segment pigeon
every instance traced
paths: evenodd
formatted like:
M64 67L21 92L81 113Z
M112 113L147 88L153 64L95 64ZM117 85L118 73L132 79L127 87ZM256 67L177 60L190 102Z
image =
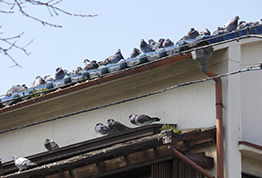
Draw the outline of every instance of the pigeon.
M123 124L122 124L119 122L112 119L108 119L107 121L108 125L108 129L109 128L111 133L116 133L125 132L130 130L132 129L128 127Z
M159 49L162 48L163 48L163 44L165 40L164 38L160 38L157 44L157 45Z
M163 43L163 47L165 48L166 47L174 46L174 44L170 39L166 39Z
M0 178L2 176L3 172L3 168L1 158L0 159Z
M151 45L146 43L143 38L142 40L141 38L140 47L140 48L143 53L152 52L153 50L152 51L152 46Z
M51 151L55 150L59 148L58 144L54 141L49 139L46 139L44 143L44 145L47 150L53 152Z
M28 159L27 158L19 157L15 155L14 154L13 158L15 165L19 170L18 172L19 172L28 168L29 167L38 165L36 163L32 162Z
M99 62L99 65L105 65L113 63L114 64L118 62L122 59L124 59L123 55L122 54L120 49L118 49L116 53L110 56L103 61Z
M193 28L190 28L190 31L188 33L188 39L195 39L198 35L199 37L199 32Z
M101 123L97 123L94 129L96 133L103 135L106 135L110 133L110 129L106 126Z
M147 125L153 122L157 122L160 121L160 118L156 117L151 117L147 115L143 114L141 115L131 114L129 117L129 121L133 124L137 126Z
M57 69L56 67L55 78L57 80L63 79L66 74L62 68L63 67L58 67Z
M55 79L51 76L50 75L46 75L45 77L44 75L44 79L45 83L49 82L53 82Z
M185 44L185 40L189 39L188 38L188 36L186 35L184 36L179 40L176 42L176 45L181 46Z
M45 80L40 76L37 76L33 82L32 83L31 87L35 87L41 85L41 84L45 84Z
M28 89L25 84L21 85L15 85L13 86L7 91L6 96L10 96L14 93L23 92L27 91Z
M217 30L212 33L212 37L214 35L220 35L224 33L225 33L224 28L222 27L217 27Z
M79 76L81 74L83 70L81 66L78 66L77 68L72 71L72 75L78 74Z
M153 51L157 51L158 49L158 45L153 39L149 39L148 42L148 44L150 44L152 48Z
M86 70L97 69L99 66L96 61L97 60L92 60L91 62L87 59L84 60L85 66L83 70Z
M225 24L224 26L225 30L225 32L231 32L235 30L236 30L236 29L238 25L238 20L240 19L239 16L235 16L234 19L233 19Z
M208 28L203 29L199 34L202 36L209 35L211 34Z
M250 24L245 21L240 21L237 27L237 30L246 28L250 26Z
M141 54L141 51L139 49L135 48L133 48L133 50L131 54L130 53L130 58L134 58Z

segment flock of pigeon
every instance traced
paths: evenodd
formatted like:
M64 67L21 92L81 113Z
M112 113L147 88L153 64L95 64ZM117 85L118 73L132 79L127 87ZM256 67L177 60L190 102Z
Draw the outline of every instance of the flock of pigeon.
M108 119L107 122L108 126L106 126L101 123L97 123L94 129L97 134L103 135L107 135L120 133L132 130L133 129L113 119ZM141 126L151 124L151 123L160 121L160 118L156 117L151 117L147 115L143 114L139 115L135 114L131 114L129 117L130 124L131 123L137 126ZM15 155L14 154L13 158L15 166L19 169L18 173L21 171L26 169L30 167L36 166L37 164L24 157L19 157ZM59 148L58 144L54 141L50 139L46 139L44 143L44 147L51 153L52 153L52 151L57 149ZM2 175L3 171L2 163L1 162L1 157L0 160L0 176Z
M107 135L124 132L131 130L131 128L113 119L108 119L107 122L107 126L101 123L97 123L94 129L96 133L103 135ZM147 115L143 114L139 115L135 114L131 114L129 117L129 119L130 123L135 124L133 125L140 126L147 125L151 123L160 121L160 118L156 117L151 117Z
M199 32L195 28L190 28L189 32L183 37L175 43L169 39L165 39L161 38L156 43L153 39L149 39L147 43L144 39L141 39L140 44L140 49L134 47L129 58L134 58L138 56L143 53L154 52L152 51L157 51L162 48L165 48L173 46L177 46L179 47L187 44L187 40L197 39L201 39L201 37L206 36L215 35L219 35L230 32L261 24L261 21L257 22L252 22L248 23L244 21L239 22L239 16L235 16L234 18L227 23L222 27L218 27L217 30L212 33L206 28ZM78 66L76 69L71 72L61 67L56 68L55 72L54 77L47 75L43 77L37 76L32 83L31 87L35 87L46 83L50 81L51 82L62 79L66 76L72 76L70 75L80 74L84 71L101 68L109 64L115 64L125 59L124 58L119 48L115 53L104 60L98 62L95 60L90 61L88 58L84 60L85 67ZM23 92L27 91L28 89L25 84L21 85L14 85L7 91L6 96L10 96L14 93Z

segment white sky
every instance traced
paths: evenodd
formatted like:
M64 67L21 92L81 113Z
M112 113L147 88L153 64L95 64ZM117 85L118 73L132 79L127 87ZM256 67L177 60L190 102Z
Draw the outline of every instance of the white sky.
M0 33L0 38L13 36L24 32L24 34L17 44L23 46L33 39L35 41L25 49L32 53L28 56L18 50L14 49L10 52L13 57L23 68L16 67L10 68L13 64L11 60L6 56L0 54L1 63L0 68L2 72L0 88L0 95L5 93L11 86L19 84L26 84L29 88L36 76L54 75L55 69L60 66L71 71L78 66L84 67L83 60L87 58L100 61L115 53L117 49L121 49L123 56L127 59L134 47L139 48L139 43L142 38L146 40L153 38L156 42L160 38L169 38L175 42L185 35L192 26L199 31L207 27L212 32L216 30L218 26L222 26L237 15L243 20L248 22L255 21L259 21L262 17L261 11L262 1L258 0L241 1L237 0L225 1L226 0L214 1L210 0L198 1L188 0L190 1L164 0L161 1L151 0L65 0L58 6L63 9L70 12L81 14L98 14L98 16L91 18L73 17L62 14L58 16L50 17L47 9L43 7L27 8L28 12L35 16L51 23L55 23L64 27L62 28L56 28L45 26L38 22L17 13L12 15L1 14ZM0 11L4 8L0 6Z

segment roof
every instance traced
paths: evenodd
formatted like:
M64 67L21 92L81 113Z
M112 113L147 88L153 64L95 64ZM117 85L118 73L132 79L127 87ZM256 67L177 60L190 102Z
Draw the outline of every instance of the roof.
M74 76L64 79L58 87L53 87L49 88L47 85L36 88L32 88L40 93L46 92L46 88L52 93L45 94L38 97L33 97L32 99L33 94L29 92L27 93L20 94L20 96L5 98L0 98L2 104L6 103L10 100L11 105L6 106L0 110L0 113L3 113L17 109L40 102L57 97L81 90L86 87L90 87L121 78L125 77L156 68L166 65L179 62L190 58L190 51L197 47L202 47L206 45L212 46L215 45L228 42L231 40L238 40L242 38L254 36L262 33L262 26L258 25L238 30L233 32L221 34L220 35L202 36L201 38L195 39L186 40L181 46L179 45L171 46L173 47L164 48L156 52L146 53L134 58L129 59L125 59L124 62L117 64L102 67L96 71L92 70L87 71L80 76L76 76L81 79L75 79L78 80L73 82ZM56 84L52 84L52 86L56 86ZM40 90L45 89L45 92ZM72 82L66 82L67 80Z
M95 139L60 148L51 152L46 152L34 155L28 157L31 161L36 162L39 166L20 172L21 173L13 172L18 170L14 165L13 161L11 162L4 163L3 166L6 177L10 178L19 177L30 177L47 176L56 177L63 176L68 178L71 174L76 177L97 176L106 175L147 165L166 160L174 159L174 156L162 140L165 135L166 134L160 133L160 124L154 124L137 128L127 132L118 134L105 136ZM173 135L171 130L164 133L171 133L172 138L175 142L171 144L178 150L197 163L201 166L209 169L214 166L213 158L204 156L203 154L190 153L193 148L209 144L213 144L215 141L215 128L213 128L187 130L186 132L182 131L180 136Z

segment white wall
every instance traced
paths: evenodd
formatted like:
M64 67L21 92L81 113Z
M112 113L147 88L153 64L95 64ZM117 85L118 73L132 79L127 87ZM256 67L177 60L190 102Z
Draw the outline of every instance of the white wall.
M215 125L215 112L214 89L214 84L213 80L208 82L186 86L148 97L94 111L76 115L66 118L18 130L11 132L0 134L0 139L1 143L0 150L1 156L4 162L10 160L14 154L21 156L26 156L45 151L43 144L45 138L49 138L55 140L60 146L64 146L97 137L94 131L94 127L97 122L101 122L105 124L107 119L112 118L121 122L128 126L135 127L128 122L128 116L132 113L143 114L147 114L151 116L157 116L162 119L160 123L178 124L178 129L211 127ZM186 76L185 78L190 81Z
M255 144L262 145L261 133L262 119L261 120L262 114L262 75L262 71L258 70L260 71L249 72L241 74L241 98L242 132L242 140L245 141L251 142ZM262 62L262 42L256 42L242 46L242 53L241 68L246 68L250 66L254 66L261 62Z

